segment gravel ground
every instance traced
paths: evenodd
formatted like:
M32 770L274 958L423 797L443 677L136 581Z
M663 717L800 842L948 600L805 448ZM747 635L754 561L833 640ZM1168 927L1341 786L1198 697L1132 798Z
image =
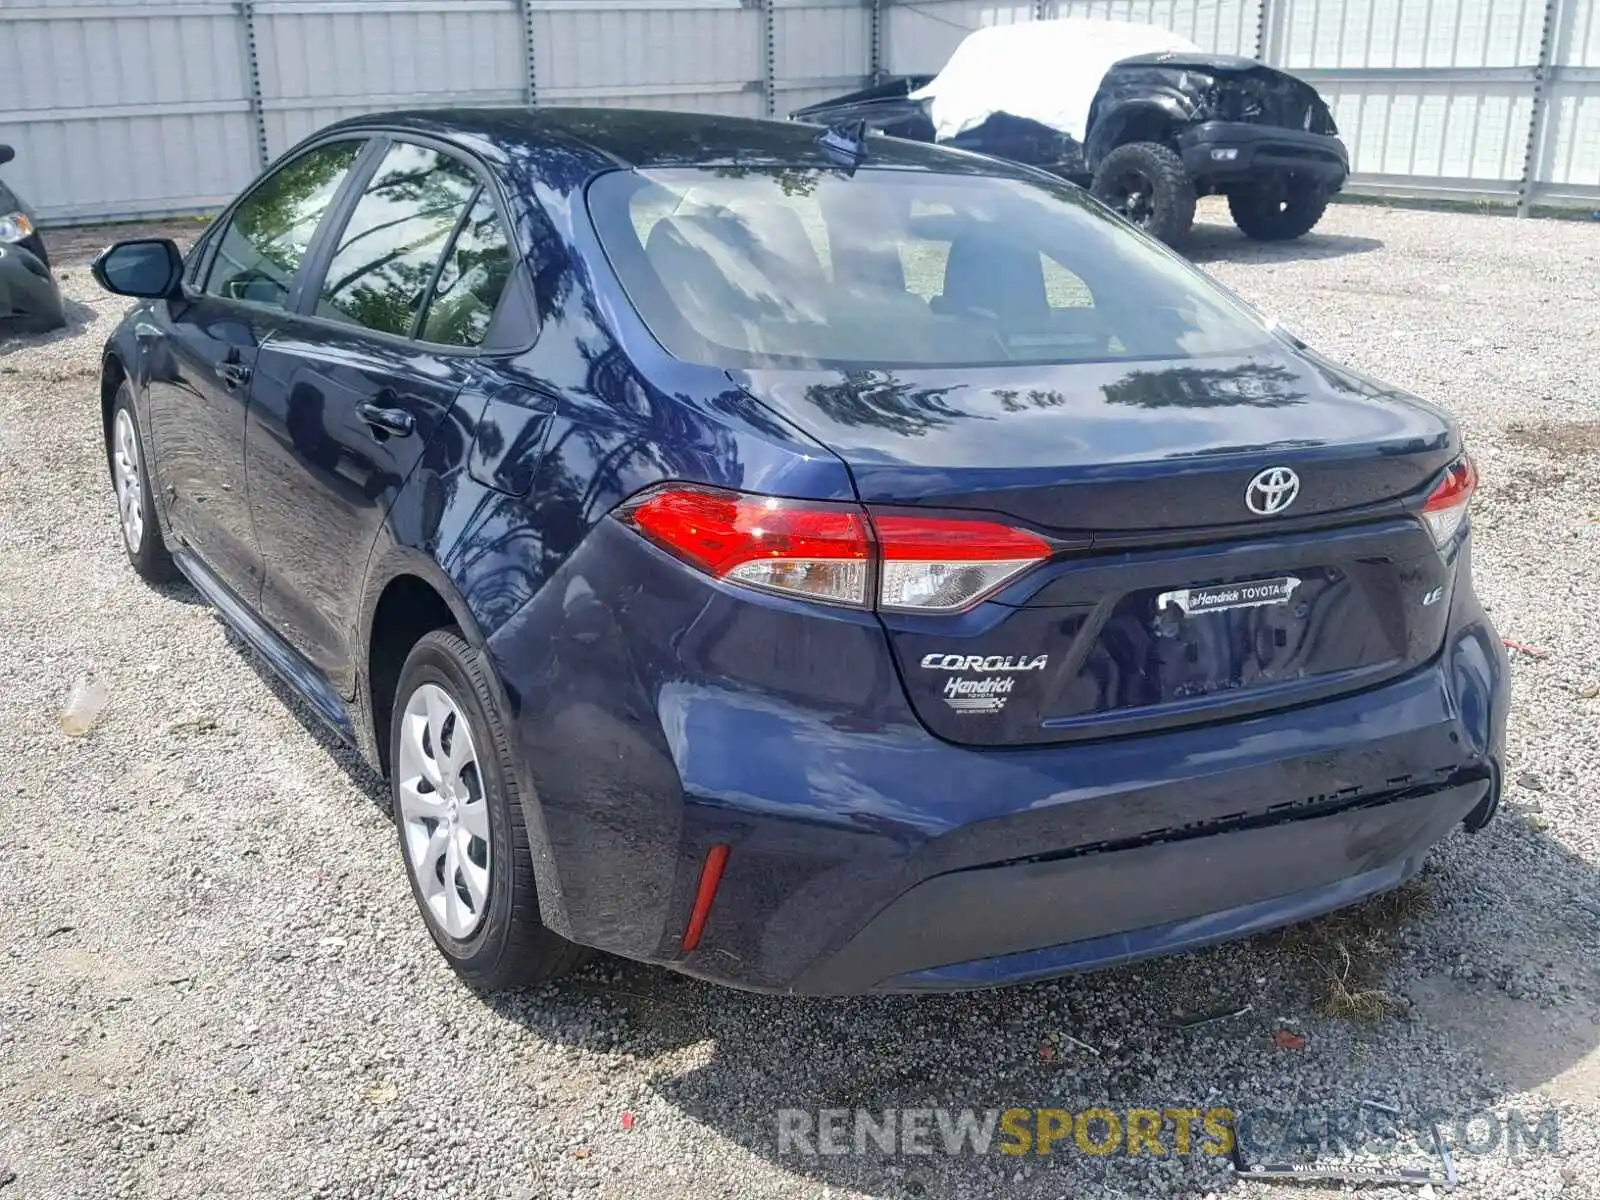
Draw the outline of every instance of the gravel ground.
M1478 585L1504 635L1538 652L1515 652L1508 809L1485 834L1451 837L1417 887L1390 901L1254 942L1100 975L981 995L826 1002L745 996L630 964L603 960L562 986L510 998L481 999L455 982L415 918L379 785L320 732L189 589L147 590L123 562L101 455L95 394L98 351L122 304L97 293L81 264L94 234L61 240L73 328L48 339L0 344L0 726L11 749L0 788L0 893L8 897L0 963L0 1197L535 1196L1325 1196L1334 1192L1236 1182L1216 1156L1189 1154L1089 1156L1064 1139L1049 1156L779 1153L778 1108L1225 1107L1258 1115L1300 1112L1332 1156L1360 1097L1400 1107L1408 1129L1427 1111L1444 1112L1466 1195L1493 1197L1600 1196L1600 841L1591 805L1600 767L1599 501L1585 480L1600 451L1593 313L1600 296L1600 226L1342 206L1303 244L1255 248L1222 223L1203 228L1193 253L1208 269L1331 355L1450 406L1462 419L1485 480L1476 512ZM63 738L55 718L75 679L90 672L109 683L111 704L88 739ZM1560 1122L1557 1143L1512 1152L1490 1136L1514 1112ZM1364 1150L1373 1163L1428 1163L1406 1141ZM1190 1030L1168 1028L1176 1018L1250 1006L1249 1012Z

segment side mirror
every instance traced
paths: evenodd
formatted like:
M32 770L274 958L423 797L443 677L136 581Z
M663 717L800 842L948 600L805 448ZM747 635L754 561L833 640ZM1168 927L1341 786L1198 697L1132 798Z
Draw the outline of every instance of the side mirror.
M0 144L0 166L13 160L15 156L15 151L10 145Z
M175 243L167 239L139 239L115 243L100 254L91 265L92 275L105 290L118 294L148 299L171 298L178 296L184 266L181 253Z

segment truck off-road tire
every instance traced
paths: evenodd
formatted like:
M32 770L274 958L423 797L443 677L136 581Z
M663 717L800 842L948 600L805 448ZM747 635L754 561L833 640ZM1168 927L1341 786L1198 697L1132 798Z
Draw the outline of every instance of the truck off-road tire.
M1330 199L1322 188L1312 183L1291 178L1284 181L1229 193L1228 202L1231 215L1237 227L1249 238L1265 241L1291 240L1303 236L1319 222Z
M422 637L407 656L396 692L390 731L390 771L394 820L413 893L433 940L457 973L477 988L496 990L540 983L569 972L592 953L549 930L542 921L513 760L512 739L497 713L486 659L453 630L438 630Z
M1135 225L1164 242L1173 244L1186 237L1192 227L1196 205L1196 191L1179 155L1167 146L1151 142L1136 142L1117 147L1104 158L1095 173L1091 189L1092 195Z
M149 464L145 453L131 386L124 380L116 391L108 434L107 451L120 527L129 561L138 575L149 584L160 585L178 578L178 570L165 544L154 504Z

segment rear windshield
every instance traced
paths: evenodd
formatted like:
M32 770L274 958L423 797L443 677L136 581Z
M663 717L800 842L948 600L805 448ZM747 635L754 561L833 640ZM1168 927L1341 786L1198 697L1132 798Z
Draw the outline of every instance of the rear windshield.
M587 200L602 243L630 300L658 341L676 358L721 367L933 367L1186 358L1250 352L1271 339L1263 325L1200 272L1095 207L1073 188L995 177L865 169L850 177L836 171L723 167L607 173L591 183Z

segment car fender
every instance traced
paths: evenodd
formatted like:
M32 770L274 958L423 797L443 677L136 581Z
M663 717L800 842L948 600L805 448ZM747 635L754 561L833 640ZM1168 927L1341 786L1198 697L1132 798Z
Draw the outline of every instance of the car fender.
M103 393L108 390L106 386L115 363L117 368L133 387L137 398L143 395L146 372L142 347L134 332L136 313L129 313L108 338L101 354L101 380ZM106 398L104 405L105 426L109 430L110 398ZM141 405L140 420L142 425L145 419Z
M100 381L103 442L109 468L111 452L111 422L116 390L111 384L114 373L119 373L129 384L135 396L135 417L147 458L153 445L148 405L145 401L147 370L143 345L134 332L139 317L137 308L123 319L109 337L102 351ZM163 529L165 513L161 512Z
M348 643L358 656L354 695L345 698L354 704L357 747L372 768L381 774L387 769L379 750L375 717L376 705L372 690L372 666L367 652L372 643L376 610L384 593L396 579L411 577L426 583L443 601L458 631L473 649L486 653L486 633L456 584L432 554L396 538L393 526L386 522L370 554ZM502 718L509 718L510 708L501 686L490 672Z
M441 478L428 468L426 461L404 486L369 556L351 645L363 647L352 706L358 751L379 775L386 773L376 735L370 666L364 649L371 645L375 613L382 594L395 579L410 576L428 584L443 600L464 640L483 656L497 718L508 731L512 728L516 710L488 651L487 636L493 629L491 614L476 612L444 563L459 562L464 543L472 542L471 521L458 524L444 520L453 503L433 504L429 499L444 493L470 505L471 501L460 493L493 494L475 483L464 469L451 473L451 485L441 488ZM568 926L542 806L526 763L516 754L511 759L544 922L559 933ZM461 532L441 544L440 530L452 524ZM426 515L419 526L414 519L419 512Z
M155 483L160 479L159 448L156 444L147 395L151 368L150 357L153 347L164 349L164 341L147 304L141 304L129 312L109 337L102 351L100 381L103 440L109 470L111 448L110 443L111 415L116 390L108 386L114 362L133 389L135 400L135 417L152 484L151 491L159 527L165 537L171 534L165 491ZM156 336L141 336L141 329L151 330Z
M395 579L407 576L416 577L430 585L443 599L464 639L476 649L482 650L486 643L483 631L454 582L433 557L421 551L381 537L369 562L364 585L355 642L361 645L369 644L377 604L384 591Z
M1146 135L1143 131L1157 125L1163 128L1184 126L1192 122L1195 112L1194 102L1176 90L1142 91L1130 95L1102 94L1095 101L1087 136L1086 155L1089 168L1093 171L1112 150L1129 141L1162 140Z

